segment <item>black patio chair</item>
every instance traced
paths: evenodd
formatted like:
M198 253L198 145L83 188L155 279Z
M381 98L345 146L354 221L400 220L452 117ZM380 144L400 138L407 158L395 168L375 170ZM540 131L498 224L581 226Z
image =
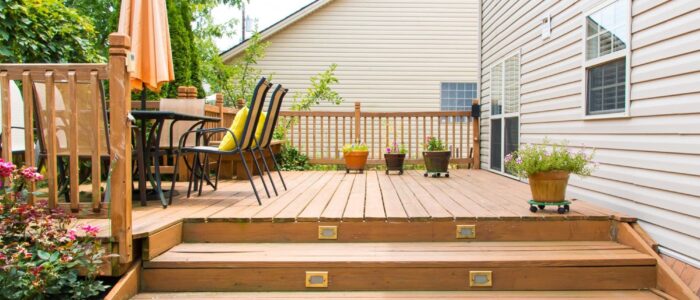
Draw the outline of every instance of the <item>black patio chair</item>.
M268 150L284 188L286 191L287 188L280 171L279 165L272 150L271 144L273 136L277 123L282 102L288 90L282 87L284 86L278 84L272 94L267 114L267 116L263 125L262 133L260 141L256 141L256 145L252 146L251 152L258 151L260 155L269 178L274 192L278 195L274 182L265 157L264 150Z
M262 112L263 105L266 95L272 84L264 77L259 80L253 93L249 108L249 112L244 126L243 133L240 140L236 139L235 135L229 128L218 128L191 130L186 132L181 136L176 153L175 167L173 176L177 177L178 164L180 156L187 153L194 153L193 171L190 174L187 196L189 198L192 190L193 180L199 180L198 189L198 195L201 195L205 177L208 177L207 170L209 155L219 155L215 181L212 186L215 191L217 188L222 155L240 155L242 163L252 187L257 200L260 205L262 204L253 180L252 176L245 159L244 152L252 152L251 147L255 138L255 134L258 121ZM226 134L230 134L234 141L235 147L231 150L221 150L215 146L209 146L210 142L220 134ZM271 196L265 182L263 173L256 159L252 159L261 179L268 198ZM186 146L188 137L194 133L196 141L195 146ZM173 181L170 191L169 202L172 203L173 191L175 187L175 181ZM186 156L183 156L183 160L186 160ZM200 159L201 154L204 158Z

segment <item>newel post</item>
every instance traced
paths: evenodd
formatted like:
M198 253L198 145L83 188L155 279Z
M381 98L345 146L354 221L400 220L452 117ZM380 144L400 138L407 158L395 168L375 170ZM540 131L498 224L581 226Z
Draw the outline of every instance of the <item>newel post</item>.
M354 138L355 143L359 143L360 141L360 125L361 107L361 103L359 102L355 102L354 109L354 118L355 132L354 130L355 136L355 140Z
M479 99L473 99L472 104L473 109L472 110L472 132L473 140L472 142L473 146L472 169L480 169L480 118L481 110L480 103Z
M109 37L109 64L110 130L111 162L110 192L111 206L110 212L111 226L111 237L117 244L120 264L126 264L132 261L132 171L131 160L132 156L131 141L131 121L128 117L131 107L131 90L129 74L127 70L127 56L131 46L130 37L113 32Z
M222 93L215 93L216 101L215 103L218 110L218 116L220 120L219 123L219 127L225 127L224 120L224 98Z

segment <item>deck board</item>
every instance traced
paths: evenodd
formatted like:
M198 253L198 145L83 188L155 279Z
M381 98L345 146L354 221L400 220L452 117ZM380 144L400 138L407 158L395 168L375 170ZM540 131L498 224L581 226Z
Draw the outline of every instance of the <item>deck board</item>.
M459 170L451 170L451 178L424 178L421 171L408 171L403 175L386 175L380 171L368 171L363 174L348 174L338 171L283 172L289 190L283 190L277 178L279 196L266 197L258 175L254 179L264 205L259 206L248 181L220 181L217 192L206 186L201 196L194 195L186 199L187 182L179 182L176 187L179 193L168 208L164 209L155 201L150 201L147 207L133 206L133 234L137 238L146 236L184 219L196 221L224 220L243 222L302 222L339 221L348 222L371 221L406 222L461 219L535 219L559 220L564 219L610 219L615 213L581 200L574 201L569 214L560 215L550 209L544 212L531 213L526 202L530 197L529 187L522 182L482 170ZM101 228L100 236L106 237L110 232L108 219L81 219L76 223L96 225Z

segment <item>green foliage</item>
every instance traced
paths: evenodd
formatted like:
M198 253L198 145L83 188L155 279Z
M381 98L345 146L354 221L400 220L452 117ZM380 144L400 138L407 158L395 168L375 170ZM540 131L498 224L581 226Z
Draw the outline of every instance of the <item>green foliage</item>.
M229 76L231 78L224 78L226 81L218 83L225 96L225 105L232 106L239 99L245 99L248 105L255 87L259 79L262 75L262 70L255 67L259 60L265 57L265 49L269 46L270 42L262 41L259 33L254 33L248 41L248 45L243 55L239 58L228 68L224 68L219 75L224 77ZM271 81L271 75L267 78Z
M354 143L352 144L347 144L343 146L342 151L343 153L354 152L366 152L368 151L368 147L366 144L362 143Z
M78 237L76 231L70 227L74 220L59 209L49 209L45 200L32 205L27 204L25 200L29 193L26 188L28 183L44 180L34 167L15 168L14 164L0 160L0 179L8 183L0 189L0 284L0 299L87 299L95 296L108 288L101 281L95 280L105 253L96 237L100 228L85 224L79 228L85 232L85 237ZM80 269L84 271L86 276L79 276Z
M324 71L310 78L311 84L304 94L299 92L295 93L291 109L295 111L306 111L310 110L312 106L317 105L324 101L337 105L339 105L343 102L343 98L338 93L332 89L332 85L336 84L339 82L335 75L337 64L333 63Z
M90 23L95 27L95 43L94 41L95 50L104 57L108 57L108 48L109 50L108 38L109 34L117 31L120 8L120 0L92 0L88 1L82 0L65 0L65 5L77 10L79 14L90 20Z
M407 152L406 146L402 144L398 144L394 141L392 146L386 148L386 153L391 154L406 154Z
M593 157L593 153L587 155L583 148L579 151L569 150L565 142L560 144L553 143L551 144L545 139L541 145L527 145L521 146L519 150L507 155L504 160L507 170L514 174L521 177L525 177L536 173L556 170L567 171L582 176L586 176L590 175L594 168L590 163Z
M0 0L0 62L25 63L92 62L105 61L104 57L100 56L96 50L95 30L90 19L82 15L75 9L67 7L62 0Z
M163 86L161 93L161 97L172 98L177 98L177 88L180 86L195 86L198 90L198 97L201 98L205 97L200 76L200 62L196 46L194 42L195 38L192 28L193 15L189 1L185 0L166 0L173 64L175 80Z
M280 165L280 169L284 171L299 171L308 170L311 168L308 157L300 152L295 148L288 145L283 145L281 151L278 155L278 160Z
M432 136L433 137L429 136L425 139L427 139L427 151L446 151L447 147L446 146L442 140L436 137Z
M292 111L309 111L314 106L319 104L323 101L337 105L339 105L345 100L331 87L339 82L335 74L337 64L333 63L326 70L310 78L310 82L311 84L304 94L298 93L300 92L295 93L291 108ZM282 140L286 139L286 134L289 129L294 123L296 119L287 119L284 124L275 128L274 137L276 139Z

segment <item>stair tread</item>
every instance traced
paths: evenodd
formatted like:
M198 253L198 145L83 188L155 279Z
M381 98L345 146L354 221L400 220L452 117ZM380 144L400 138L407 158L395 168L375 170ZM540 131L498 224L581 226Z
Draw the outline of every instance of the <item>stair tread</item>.
M609 241L556 241L554 242L432 242L410 243L186 243L178 245L150 261L144 263L145 268L227 268L250 267L312 267L316 266L331 267L365 267L372 266L395 267L418 267L422 266L439 267L462 267L550 266L626 266L655 265L656 261L653 257L618 243Z
M137 300L152 299L277 299L476 299L490 298L497 299L521 299L525 298L536 299L602 299L617 298L640 299L664 299L650 291L644 290L640 291L628 290L611 290L609 291L428 291L387 291L365 292L229 292L207 293L188 292L184 293L141 293L132 298Z

